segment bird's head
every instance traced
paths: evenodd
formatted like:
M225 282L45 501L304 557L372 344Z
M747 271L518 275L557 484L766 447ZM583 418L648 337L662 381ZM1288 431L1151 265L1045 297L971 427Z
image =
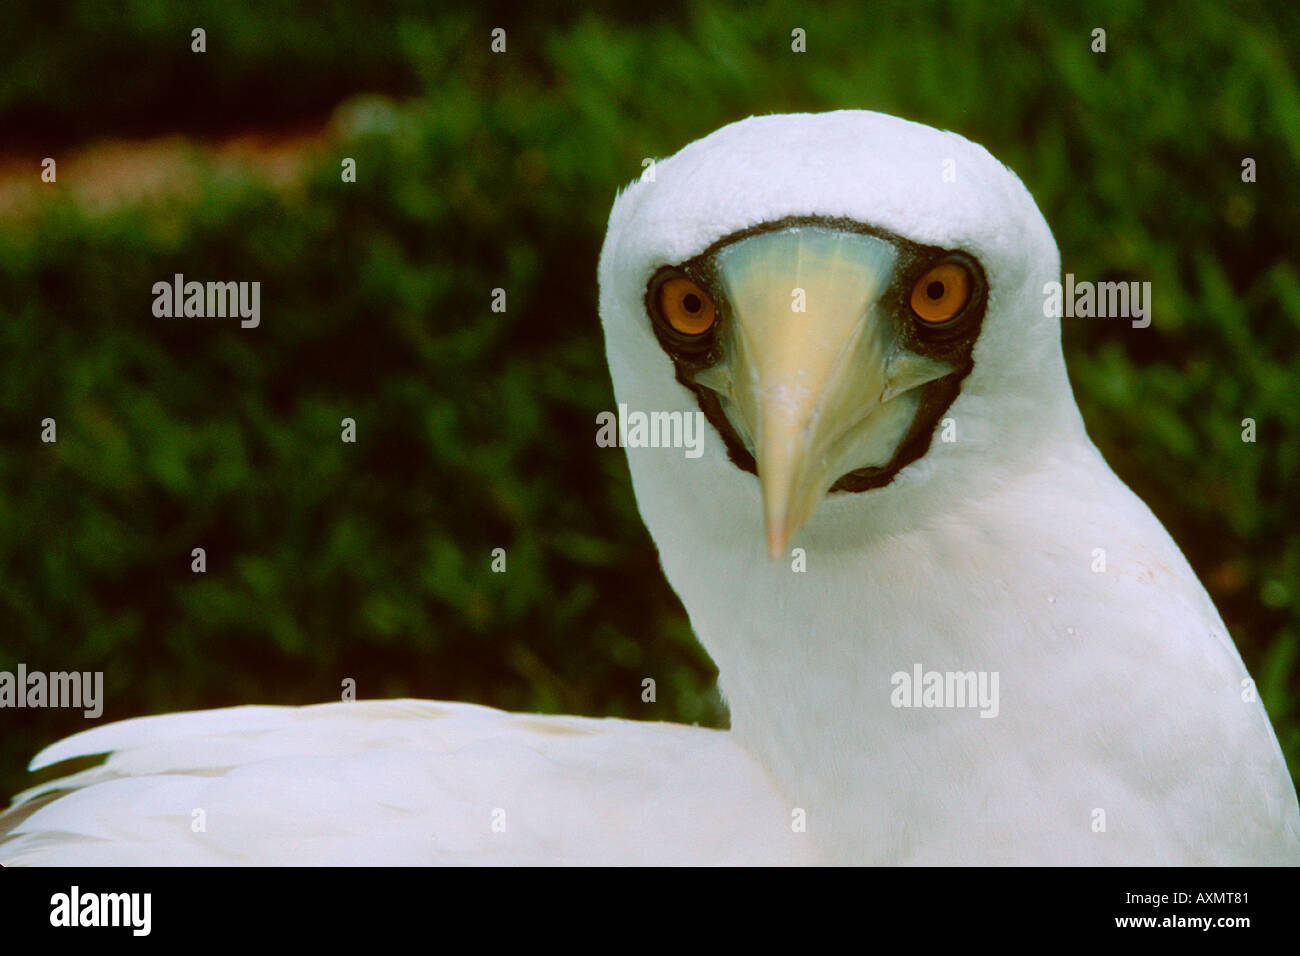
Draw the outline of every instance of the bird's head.
M1043 285L1060 273L1056 247L1041 214L1018 178L984 150L959 136L877 113L846 111L751 118L725 127L661 162L619 196L612 212L600 266L601 308L617 398L633 412L703 412L714 447L697 462L667 448L629 450L644 514L648 483L680 502L712 486L725 466L729 482L756 484L768 553L777 556L829 498L856 498L859 512L891 486L960 470L960 454L1002 455L1004 467L1072 402L1061 359L1058 321L1043 314Z

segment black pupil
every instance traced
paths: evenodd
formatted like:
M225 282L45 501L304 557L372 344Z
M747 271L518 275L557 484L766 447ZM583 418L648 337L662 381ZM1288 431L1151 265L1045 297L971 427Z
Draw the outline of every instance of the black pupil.
M695 293L689 293L682 299L682 304L686 311L693 314L699 312L702 307L702 301Z
M942 282L938 281L933 281L927 285L926 292L929 297L933 300L937 300L943 297L944 291L944 286Z

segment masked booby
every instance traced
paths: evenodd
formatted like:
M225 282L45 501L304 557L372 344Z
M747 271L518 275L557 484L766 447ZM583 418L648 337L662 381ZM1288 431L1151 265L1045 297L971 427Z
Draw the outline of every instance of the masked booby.
M616 399L632 410L702 413L712 426L698 458L665 448L627 447L638 505L699 637L716 662L733 719L729 732L625 721L511 714L471 705L408 701L241 708L127 720L79 734L42 751L32 767L107 752L104 764L26 792L3 819L2 863L505 863L1250 864L1300 862L1300 813L1280 748L1224 624L1178 548L1151 512L1118 480L1088 438L1067 381L1058 320L1043 313L1043 287L1059 278L1058 251L1044 219L1019 179L983 149L956 135L869 111L751 117L691 144L616 198L600 262L600 305Z

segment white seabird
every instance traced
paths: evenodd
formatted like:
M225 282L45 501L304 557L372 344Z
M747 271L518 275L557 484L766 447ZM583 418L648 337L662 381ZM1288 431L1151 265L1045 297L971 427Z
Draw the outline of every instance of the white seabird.
M698 636L716 661L733 720L730 732L628 721L517 715L464 704L403 701L241 708L129 720L76 735L41 752L32 767L107 751L105 764L24 793L3 821L2 863L432 863L725 862L1179 864L1300 863L1300 819L1294 790L1272 729L1218 613L1174 542L1147 508L1113 474L1087 437L1066 377L1058 321L1043 315L1043 286L1059 278L1059 257L1048 227L1022 183L983 149L955 135L879 114L854 111L748 118L688 146L616 199L600 264L601 308L616 399L635 411L704 412L713 427L699 459L665 448L628 448L637 501ZM899 692L916 673L961 676L914 698ZM999 693L978 710L940 692L995 685Z

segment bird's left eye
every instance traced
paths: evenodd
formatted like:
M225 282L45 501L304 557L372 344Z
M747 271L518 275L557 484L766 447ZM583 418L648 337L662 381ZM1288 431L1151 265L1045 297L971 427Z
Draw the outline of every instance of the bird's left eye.
M973 283L970 271L960 262L949 259L933 267L921 276L912 289L910 300L911 307L916 316L925 324L936 325L946 323L961 313L971 298Z

